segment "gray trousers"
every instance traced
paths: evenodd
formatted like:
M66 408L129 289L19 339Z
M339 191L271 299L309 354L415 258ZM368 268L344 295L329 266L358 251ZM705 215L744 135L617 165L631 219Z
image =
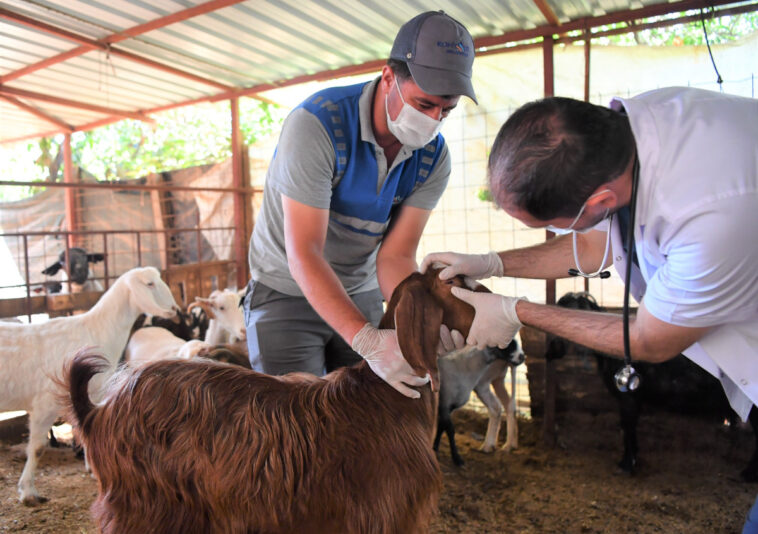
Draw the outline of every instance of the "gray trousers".
M250 361L253 369L272 375L280 375L296 371L309 373L320 376L340 367L353 365L362 359L315 311L304 297L295 297L281 293L259 282L250 280L244 300L244 312ZM381 292L377 289L351 296L353 301L370 323L377 327L383 313Z

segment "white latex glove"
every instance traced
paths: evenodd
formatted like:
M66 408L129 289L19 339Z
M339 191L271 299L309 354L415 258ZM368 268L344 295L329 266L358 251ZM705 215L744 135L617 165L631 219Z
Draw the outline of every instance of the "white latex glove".
M370 323L366 323L363 327L354 337L352 341L352 348L366 360L374 373L402 394L411 398L419 398L421 393L407 386L421 386L429 382L430 376L420 377L416 375L411 367L404 358L399 347L396 331L391 329L384 329L380 330L374 327Z
M465 340L462 335L458 330L450 330L446 325L442 324L440 327L440 342L437 350L438 356L444 355L456 350L463 348L466 344Z
M423 274L433 262L438 262L449 265L440 272L439 277L444 280L449 279L459 274L465 275L477 280L488 278L492 276L504 276L504 267L501 258L494 250L486 254L463 254L452 252L430 253L423 259L419 269Z
M502 349L506 348L518 332L522 325L515 310L516 303L523 298L509 297L493 293L475 292L463 288L453 287L451 291L453 295L474 307L476 313L466 342L471 345L475 345L481 350L488 346L496 346Z

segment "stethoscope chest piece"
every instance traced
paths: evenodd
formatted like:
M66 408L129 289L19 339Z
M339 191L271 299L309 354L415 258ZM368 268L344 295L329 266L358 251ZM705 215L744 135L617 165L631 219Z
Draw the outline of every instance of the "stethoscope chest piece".
M634 391L639 387L641 380L639 375L631 365L625 365L616 372L614 376L616 387L622 393Z

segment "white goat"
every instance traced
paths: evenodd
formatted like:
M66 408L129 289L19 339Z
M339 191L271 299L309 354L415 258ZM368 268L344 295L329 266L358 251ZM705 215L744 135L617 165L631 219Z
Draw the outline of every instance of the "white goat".
M202 350L210 350L213 346L201 340L193 340L187 341L176 336L165 328L152 326L140 328L133 333L127 344L125 354L125 360L132 365L150 361L155 361L170 358L190 359L194 357Z
M198 339L187 341L158 326L148 326L134 331L127 344L124 358L128 363L133 364L163 360L167 358L177 358L188 360L195 357L202 350L210 350L214 346Z
M238 292L228 289L222 291L214 290L208 298L197 297L192 305L202 306L210 320L204 341L212 345L224 344L246 339L246 331L240 297Z
M207 299L198 297L188 310L190 314L194 313L196 307L204 310L209 319L208 326L204 341L196 340L185 341L163 327L143 327L134 332L128 342L125 353L125 360L133 364L170 358L177 358L189 359L197 356L199 352L210 352L214 347L245 339L245 328L242 310L240 306L240 297L237 292L227 289L221 291L215 289Z
M60 414L61 410L56 382L67 360L83 347L97 347L112 366L104 375L112 374L127 342L131 327L140 313L147 313L164 317L171 317L178 307L167 285L162 281L158 270L152 267L132 269L119 277L93 308L83 314L53 319L45 323L31 324L0 323L0 411L23 410L29 412L29 441L27 447L27 460L18 484L20 499L25 505L34 505L47 500L39 495L34 485L34 475L37 463L37 453L46 441L47 432Z
M517 426L515 411L515 367L524 361L524 353L515 339L504 350L489 346L483 350L467 347L450 353L439 358L440 386L437 432L433 448L437 450L442 433L447 432L453 463L460 467L464 462L457 449L454 437L455 432L451 416L453 411L468 402L472 389L487 408L489 416L487 433L480 450L488 453L494 451L499 433L503 405L506 409L507 439L502 449L508 451L517 447ZM509 368L511 372L511 390L514 395L509 397L504 381Z

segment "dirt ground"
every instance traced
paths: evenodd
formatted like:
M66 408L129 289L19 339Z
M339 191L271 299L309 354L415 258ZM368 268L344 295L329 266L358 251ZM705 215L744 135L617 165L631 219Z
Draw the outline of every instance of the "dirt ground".
M609 410L595 413L579 409L559 413L559 447L548 450L541 445L539 421L519 420L519 450L486 455L476 450L486 428L486 415L469 406L454 413L460 450L466 461L464 468L455 468L449 458L447 443L443 437L439 458L445 481L438 514L430 528L431 533L687 533L740 533L743 518L758 492L758 486L740 482L738 474L752 453L753 439L749 430L732 431L710 421L666 413L643 416L640 425L640 471L633 477L618 472L615 465L621 455L618 417L609 404ZM91 534L95 532L88 509L96 493L96 485L69 448L47 449L40 463L37 489L51 501L32 509L18 504L15 486L24 462L23 446L0 442L0 532Z

